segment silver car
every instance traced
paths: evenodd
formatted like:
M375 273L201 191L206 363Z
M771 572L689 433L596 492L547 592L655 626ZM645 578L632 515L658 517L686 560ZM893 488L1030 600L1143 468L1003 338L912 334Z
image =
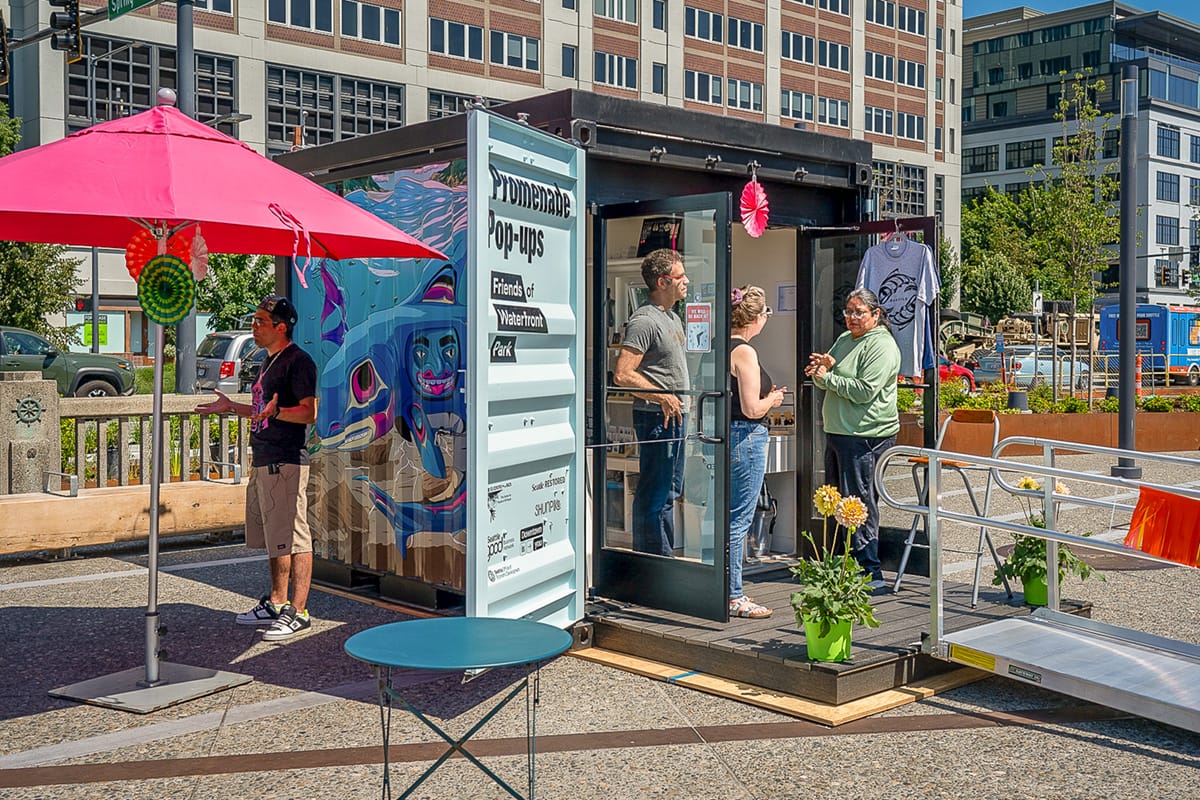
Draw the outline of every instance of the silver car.
M243 330L209 333L196 350L197 389L203 391L218 389L227 394L237 393L239 389L239 375L243 359L253 352L256 347L252 332Z

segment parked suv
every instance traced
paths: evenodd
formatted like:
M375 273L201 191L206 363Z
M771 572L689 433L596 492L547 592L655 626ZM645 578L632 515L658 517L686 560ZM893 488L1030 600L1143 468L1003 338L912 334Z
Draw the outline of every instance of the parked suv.
M210 391L217 389L227 394L239 392L239 373L243 359L255 350L256 346L251 332L244 330L209 333L197 348L196 354L197 390Z
M26 371L41 372L44 379L55 381L60 395L77 397L131 395L135 390L135 378L132 365L128 360L108 355L89 353L76 353L60 349L36 333L22 329L0 325L0 368L4 371Z

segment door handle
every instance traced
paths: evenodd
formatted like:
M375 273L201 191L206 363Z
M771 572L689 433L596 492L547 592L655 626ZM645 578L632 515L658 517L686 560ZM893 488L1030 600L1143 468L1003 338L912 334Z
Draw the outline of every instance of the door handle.
M713 398L719 398L724 396L724 391L710 391L700 393L697 405L697 435L699 440L704 443L713 444L718 444L723 442L724 438L713 436L706 436L703 432L704 409L706 400Z

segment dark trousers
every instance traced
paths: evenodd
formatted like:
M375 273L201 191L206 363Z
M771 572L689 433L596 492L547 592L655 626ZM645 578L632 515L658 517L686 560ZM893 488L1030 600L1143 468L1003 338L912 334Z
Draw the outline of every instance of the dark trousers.
M658 410L651 411L633 410L633 423L639 443L639 477L632 510L633 521L632 542L635 551L673 557L674 541L674 505L682 490L684 464L683 451L687 416L679 423L664 424L663 413Z
M864 503L868 512L866 522L856 529L851 539L852 554L863 569L875 579L883 579L878 553L879 510L874 483L874 472L878 458L887 449L895 445L896 437L863 437L835 434L826 434L825 473L827 482L836 481L842 495L857 495Z

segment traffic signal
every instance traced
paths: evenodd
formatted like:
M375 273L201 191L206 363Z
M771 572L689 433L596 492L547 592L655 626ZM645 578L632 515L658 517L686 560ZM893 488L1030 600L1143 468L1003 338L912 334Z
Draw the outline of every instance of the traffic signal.
M91 296L76 296L73 302L74 311L79 312L90 312L92 308Z
M0 86L7 84L9 79L9 73L8 60L9 56L8 47L8 32L4 20L3 12L0 10Z
M82 59L82 38L80 30L80 13L78 0L49 0L51 7L62 8L63 12L52 12L50 16L50 27L55 31L50 38L50 42L52 49L64 51L68 65Z

